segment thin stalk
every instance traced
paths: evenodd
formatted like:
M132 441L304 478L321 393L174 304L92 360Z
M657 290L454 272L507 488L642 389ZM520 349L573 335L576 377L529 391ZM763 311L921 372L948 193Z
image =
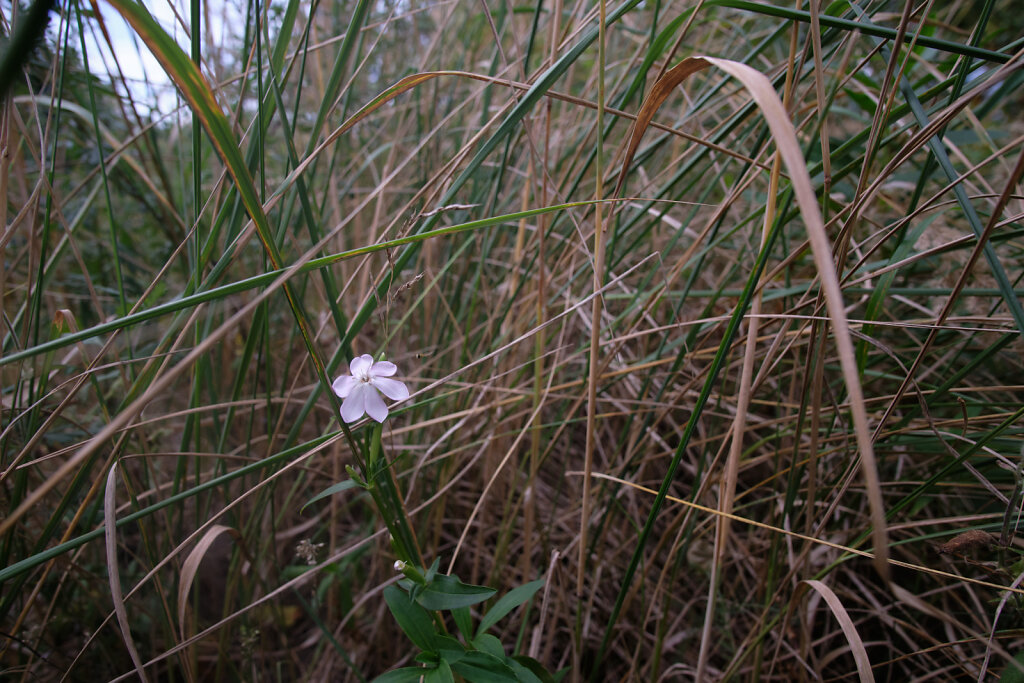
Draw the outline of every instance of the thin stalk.
M605 83L606 2L601 0L599 7L598 52L598 89L596 135L595 184L595 222L592 289L594 294L592 303L587 405L587 420L582 504L576 590L577 599L582 601L588 550L588 533L591 502L591 480L596 433L597 389L598 370L600 358L600 336L603 300L600 294L604 282L605 242L602 199L603 195L602 175L604 166L603 150Z

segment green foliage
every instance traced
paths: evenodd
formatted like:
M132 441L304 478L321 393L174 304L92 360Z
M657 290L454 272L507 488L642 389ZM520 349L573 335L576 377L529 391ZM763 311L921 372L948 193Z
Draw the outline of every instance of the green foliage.
M454 681L453 673L475 683L519 682L524 683L548 683L556 680L535 659L521 655L509 656L500 640L485 632L513 610L529 601L543 584L543 580L536 580L507 593L482 615L474 637L469 607L485 601L495 593L495 589L465 584L455 576L437 573L439 558L428 570L403 564L402 570L408 578L399 581L400 588L391 585L384 589L384 597L389 609L402 630L421 651L416 658L424 667L405 667L390 671L375 679L375 683L412 680L422 676L427 680ZM449 636L441 612L450 612L461 636L461 641Z

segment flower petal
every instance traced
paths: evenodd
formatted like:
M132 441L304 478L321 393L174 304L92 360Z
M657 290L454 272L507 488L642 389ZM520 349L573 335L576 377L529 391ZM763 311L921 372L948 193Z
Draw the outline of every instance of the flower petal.
M367 391L363 392L365 399L365 412L372 418L381 424L387 417L388 413L388 409L380 395L369 385L364 385Z
M377 377L372 380L371 384L391 399L396 401L407 399L410 395L408 388L403 382L397 380L381 377Z
M366 411L366 403L367 395L371 395L380 401L379 395L373 388L364 383L356 383L356 385L342 403L341 416L346 423L351 423L356 421L361 418Z
M372 375L378 377L382 376L386 377L393 376L397 371L397 367L394 363L387 361L379 361L381 362L374 363L371 371Z
M343 399L347 397L356 384L356 380L354 377L347 375L343 375L334 380L332 384L332 388L336 395Z
M373 364L373 358L368 354L363 354L351 360L350 365L351 374L355 377L366 376Z

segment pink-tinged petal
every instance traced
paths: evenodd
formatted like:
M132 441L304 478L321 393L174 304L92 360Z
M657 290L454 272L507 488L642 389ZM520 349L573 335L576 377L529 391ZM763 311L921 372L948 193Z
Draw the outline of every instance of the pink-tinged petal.
M388 361L381 361L374 364L372 368L372 374L378 377L382 376L387 377L392 376L397 373L397 368L395 364Z
M358 383L344 400L342 404L341 413L343 420L347 423L351 423L356 421L361 418L366 411L366 400L367 394L373 395L379 401L379 397L376 392L370 386L363 383Z
M387 378L377 377L371 382L374 386L391 399L397 401L406 399L410 396L410 392L404 383L400 381Z
M364 385L368 389L365 393L365 412L372 418L381 424L387 417L388 413L388 409L383 400L377 392L368 385Z
M343 399L347 397L356 384L356 380L353 376L344 375L337 378L332 384L332 388L336 395Z
M356 377L366 375L373 364L373 360L371 356L366 353L351 360L350 367L351 374Z

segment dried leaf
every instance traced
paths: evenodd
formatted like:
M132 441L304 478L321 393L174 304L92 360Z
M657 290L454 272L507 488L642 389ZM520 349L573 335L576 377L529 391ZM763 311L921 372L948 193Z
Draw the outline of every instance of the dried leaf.
M995 537L989 533L979 529L973 529L960 534L939 546L939 553L961 556L967 556L976 554L980 552L986 552L998 544Z
M685 59L667 72L654 85L638 113L627 149L616 192L619 197L631 162L641 140L655 113L675 87L691 75L709 66L716 66L741 82L761 110L792 183L793 192L804 221L825 300L848 393L848 399L855 429L857 449L869 504L874 546L875 568L884 579L889 580L888 557L888 535L880 483L848 321L830 244L807 167L792 123L770 81L763 74L744 64L730 60L699 56Z

